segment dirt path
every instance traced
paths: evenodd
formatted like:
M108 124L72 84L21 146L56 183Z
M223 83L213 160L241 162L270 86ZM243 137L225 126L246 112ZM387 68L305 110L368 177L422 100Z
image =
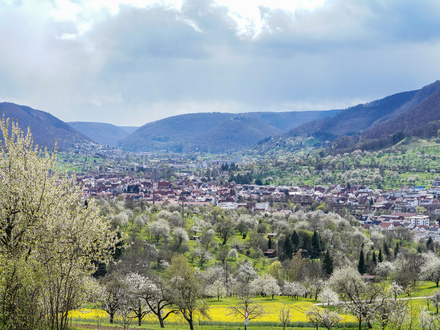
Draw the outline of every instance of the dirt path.
M414 300L421 299L432 298L432 296L424 296L422 297L412 297L400 298L398 299L405 300ZM314 305L318 306L322 306L326 304L324 303L315 303ZM344 302L339 302L339 304L341 304Z

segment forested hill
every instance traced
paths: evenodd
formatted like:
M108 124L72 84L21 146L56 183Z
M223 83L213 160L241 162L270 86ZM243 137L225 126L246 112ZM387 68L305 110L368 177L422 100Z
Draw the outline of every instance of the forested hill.
M392 95L385 98L345 109L331 118L316 120L301 125L280 136L260 141L253 149L260 152L265 152L284 149L296 149L314 144L323 146L322 142L332 142L330 148L332 153L349 152L357 149L366 150L376 150L389 147L397 143L407 136L416 136L422 138L435 136L439 127L440 113L439 102L440 80L426 86L419 90L404 92Z
M50 150L54 147L56 139L59 150L68 149L74 142L89 141L91 139L81 133L67 123L62 121L49 113L42 111L33 109L27 106L23 106L12 103L5 102L0 104L0 113L4 114L7 118L13 119L17 121L20 128L26 133L29 126L33 137L34 143L42 147L47 146Z
M357 136L338 138L332 145L333 152L348 152L356 149L367 150L377 150L393 146L398 143L406 137L430 138L437 136L440 125L440 80L421 89L416 94L410 101L377 123Z
M395 94L372 102L351 107L342 111L333 117L326 119L313 121L302 125L289 131L285 136L292 136L307 135L312 136L318 133L321 135L325 133L330 137L336 137L346 135L352 135L357 134L371 127L377 121L383 117L392 113L411 100L417 94L417 90Z
M268 136L273 136L281 134L282 131L266 123L254 118L247 118L239 116L226 121L206 132L200 134L189 140L189 143L182 147L184 151L196 150L214 153L231 152L251 147L256 142Z
M194 151L200 148L220 151L239 150L255 143L262 139L282 132L311 120L330 117L336 114L339 110L325 111L283 112L255 112L238 114L228 113L200 113L188 114L170 117L161 120L146 124L122 140L118 145L126 150L135 151L163 150L180 152L185 151ZM240 127L232 120L237 117L253 119L246 122L242 121L246 126ZM234 136L235 140L231 143L227 136Z
M127 131L120 127L110 124L105 123L87 122L69 122L70 125L85 135L89 137L94 141L98 143L107 145L112 146L116 146L118 141L129 135Z

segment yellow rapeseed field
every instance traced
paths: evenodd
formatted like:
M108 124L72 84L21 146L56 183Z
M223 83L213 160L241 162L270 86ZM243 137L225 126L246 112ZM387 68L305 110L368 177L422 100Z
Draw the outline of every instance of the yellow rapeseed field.
M244 320L236 316L229 315L228 305L211 305L209 309L210 321L222 323L234 323L241 322ZM265 313L264 315L250 322L279 322L278 314L284 304L277 302L268 302L263 304ZM300 302L298 303L287 304L291 309L291 322L308 322L304 312L311 307L314 303L306 302ZM83 309L79 310L75 310L70 313L70 317L76 319L91 320L95 320L99 318L107 318L107 313L101 310L95 309ZM178 314L171 314L165 321L166 323L173 324L186 324L186 322L182 316ZM144 318L143 322L153 324L157 322L157 317L153 314L149 314ZM345 315L341 315L343 322L355 322L356 320L353 316Z

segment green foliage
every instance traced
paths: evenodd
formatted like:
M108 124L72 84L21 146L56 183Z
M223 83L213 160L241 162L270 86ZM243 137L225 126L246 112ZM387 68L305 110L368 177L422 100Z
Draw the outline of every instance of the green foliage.
M333 264L333 259L328 249L327 250L322 261L322 265L325 272L329 277L333 272L334 265Z
M4 117L1 123L3 137L0 153L0 298L0 326L6 329L36 329L44 325L49 328L66 329L69 309L83 302L97 291L98 286L91 276L96 271L97 265L108 263L112 258L118 238L115 232L111 230L110 223L101 218L95 203L92 199L86 206L82 200L82 188L76 184L76 178L55 170L56 156L33 146L31 134L24 135L16 123L10 124Z
M367 270L367 266L365 260L365 258L364 253L362 248L359 255L358 268L358 270L361 275L365 274Z

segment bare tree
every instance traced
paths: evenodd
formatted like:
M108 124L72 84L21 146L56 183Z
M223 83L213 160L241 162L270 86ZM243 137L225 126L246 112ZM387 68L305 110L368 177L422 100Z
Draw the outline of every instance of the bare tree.
M263 306L256 301L252 299L250 295L246 293L240 296L240 301L236 304L232 306L228 307L229 315L240 316L245 320L245 314L247 310L248 316L249 321L257 318L263 315L264 311ZM246 325L245 328L246 330Z
M290 313L291 311L289 307L285 304L283 304L283 306L278 315L280 321L283 325L283 330L285 330L286 326L290 323L291 319L291 315Z

